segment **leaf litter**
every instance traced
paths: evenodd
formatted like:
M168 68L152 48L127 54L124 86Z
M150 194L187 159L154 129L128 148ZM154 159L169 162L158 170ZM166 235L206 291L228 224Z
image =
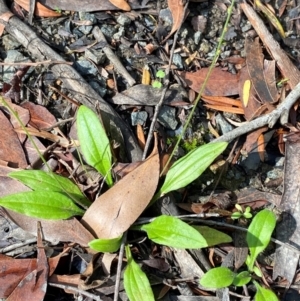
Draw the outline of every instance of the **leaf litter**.
M44 239L54 242L69 242L78 243L85 247L95 238L113 238L120 237L140 216L151 200L156 191L159 177L159 157L158 152L150 157L135 168L132 164L131 171L120 180L110 189L101 193L100 197L96 197L96 192L77 179L77 183L88 198L94 201L83 217L82 222L88 228L90 232L75 218L58 221L52 221L30 218L8 210L5 211L18 224L32 233L36 233L36 221L41 220ZM246 67L242 68L238 74L232 74L224 64L214 69L202 99L206 104L208 111L214 111L212 115L207 115L216 131L221 134L225 132L225 127L219 124L216 117L222 111L228 120L233 117L236 125L246 119L249 123L254 118L261 116L274 109L279 95L282 91L275 85L280 71L284 77L292 70L285 67L277 57L283 58L280 52L271 54L276 61L264 60L261 44L257 40L249 44L249 49L246 53ZM46 111L40 111L35 115L31 112L31 120L21 119L25 126L30 125L35 129L28 129L31 133L48 140L55 141L55 149L49 153L59 162L54 168L57 172L77 178L75 164L77 159L68 152L74 145L66 138L54 131L50 134L43 130L54 125L57 120ZM258 152L262 162L267 152L266 147L270 140L265 135L271 133L266 127L246 136L246 141L243 146L239 145L231 162L237 162L239 156L249 157ZM173 73L184 80L189 87L194 90L194 95L199 92L207 72L207 67L200 67L199 58L195 52L190 58L190 68L185 69L181 68ZM134 90L137 86L133 87L115 95L113 102L124 105L123 110L129 110L124 106L129 104L139 110L141 106L147 105L145 97L139 98ZM244 204L250 203L253 208L258 210L269 201L278 204L278 198L264 193L248 195L243 191L238 202L243 198ZM168 34L163 36L167 40L177 31L183 18L183 3L179 1L168 1L168 5L173 17L173 24ZM25 168L30 161L27 156L28 149L24 151L21 146L20 156L13 157L16 152L7 152L0 163ZM151 88L145 89L141 86L140 91L147 90L149 97L148 105L156 105L159 100L157 90ZM88 3L87 9L98 6L102 9L115 9L108 0L100 4ZM185 252L174 251L178 260L182 263L187 256ZM142 141L145 132L145 126L138 125L139 137ZM118 9L129 10L125 3L119 0ZM284 274L292 282L295 265L290 270L290 274ZM127 3L133 10L138 7L134 0ZM10 184L4 195L14 191L14 184ZM118 147L116 144L113 148L115 158L119 158ZM296 72L289 84L292 88L296 85L294 79L298 76ZM241 58L232 62L238 69L238 64L244 64ZM25 130L18 130L19 139L24 139ZM229 179L229 186L231 190L236 184L234 179ZM229 205L227 214L219 209L219 213L226 217L232 209ZM186 110L188 105L182 101L180 110ZM266 39L262 36L263 43L273 51ZM222 9L226 9L227 2L217 4ZM55 9L51 1L44 1L47 6ZM190 261L190 266L198 267L196 261ZM204 205L200 212L204 214L208 210ZM74 1L74 11L81 4ZM221 178L221 182L224 187L228 187L225 180ZM28 116L28 111L24 110L20 115ZM209 210L213 209L216 203L210 203ZM9 139L4 130L5 144ZM25 186L20 186L19 190L28 190ZM283 275L280 267L276 274ZM111 87L117 87L113 79ZM220 250L227 252L226 248L221 246ZM45 151L45 147L39 146L40 150ZM3 179L8 180L6 171ZM10 183L18 183L13 180L9 178ZM165 46L166 54L170 50ZM132 249L140 254L139 249ZM158 251L153 249L153 256ZM197 271L198 276L204 273ZM63 161L68 157L71 161ZM199 187L205 185L201 181ZM78 285L78 277L74 282ZM234 32L231 27L231 32L234 37ZM19 158L25 158L21 163ZM155 175L153 180L149 175ZM211 257L212 262L217 258ZM3 116L7 118L7 111ZM142 6L148 1L143 1ZM182 50L177 49L177 54ZM162 145L164 140L159 140ZM55 4L61 3L57 0ZM250 82L249 86L244 85Z

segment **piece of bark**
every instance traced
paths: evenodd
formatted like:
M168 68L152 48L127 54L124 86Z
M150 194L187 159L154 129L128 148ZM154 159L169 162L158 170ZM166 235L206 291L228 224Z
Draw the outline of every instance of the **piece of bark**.
M265 25L251 6L244 2L239 4L240 6L265 46L275 61L283 76L288 79L288 83L293 90L300 81L300 72L296 66L292 62L287 55L282 49L277 41L273 37L270 33Z
M72 5L70 9L70 2L67 0L40 0L39 2L46 6L55 10L58 8L62 10L82 11L88 12L92 11L109 10L118 10L120 9L115 6L108 0L97 1L91 0L78 0L72 1ZM138 9L145 8L142 3L142 5L136 0L129 0L128 2L132 10L133 9Z
M298 221L300 214L300 166L299 162L300 138L300 131L287 136L286 147L285 171L284 176L284 191L281 203L281 207L284 211L282 215L282 219L276 229L276 238L281 241L289 243L299 248L300 242L300 225ZM273 271L273 279L280 275L287 279L291 285L298 265L299 257L297 253L281 246L276 249L275 258L275 263Z
M95 111L95 106L99 105L101 111L101 115L106 129L109 133L116 132L114 128L121 129L124 140L123 141L117 137L112 137L126 150L129 161L136 161L141 159L142 153L136 140L133 134L129 128L117 113L113 110L111 106L102 99L97 93L83 78L74 68L66 64L55 64L49 65L48 69L54 73L63 83L63 86L72 94L74 99ZM14 16L6 22L0 19L0 23L5 24L6 31L22 44L31 54L34 57L39 61L51 60L56 61L65 61L62 57L56 53L53 49L43 42L33 30L17 18ZM0 0L0 15L7 13L9 11L4 1L5 0Z

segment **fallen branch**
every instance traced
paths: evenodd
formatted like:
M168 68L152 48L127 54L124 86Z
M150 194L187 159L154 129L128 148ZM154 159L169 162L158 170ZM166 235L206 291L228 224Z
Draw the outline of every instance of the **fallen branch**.
M225 141L229 142L238 137L242 135L253 131L268 124L269 128L273 127L280 117L280 122L283 126L288 122L289 112L294 103L297 101L300 96L300 83L298 83L295 88L291 91L284 101L274 110L270 113L257 118L247 123L246 123L214 140L212 141L215 142Z

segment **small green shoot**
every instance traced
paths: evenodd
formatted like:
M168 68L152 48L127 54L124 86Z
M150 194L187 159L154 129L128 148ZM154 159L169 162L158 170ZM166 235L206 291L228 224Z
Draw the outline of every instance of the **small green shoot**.
M166 75L164 71L162 70L158 70L156 73L156 77L161 79L165 78Z
M225 267L218 267L210 270L201 278L200 283L203 286L209 288L223 288L231 285L233 282L235 278L236 274L229 269Z
M155 88L162 88L162 81L165 77L166 75L164 71L162 70L158 70L156 73L156 79L153 81L152 86Z
M84 106L81 106L78 111L77 116L77 126L78 136L80 144L81 150L87 163L93 167L104 177L107 184L111 187L113 185L112 172L111 174L112 164L112 156L109 139L106 134L105 130L98 117L92 110Z
M259 284L255 281L253 281L254 284L257 290L256 294L255 295L255 301L278 301L278 299L277 297L271 290L264 288Z
M108 253L116 252L120 247L122 239L122 236L119 236L119 237L111 239L97 239L93 240L88 243L89 247L94 250L100 252L110 252Z
M252 273L259 277L263 277L261 271L254 264L257 257L269 244L271 236L276 224L276 218L274 213L270 210L264 209L257 214L253 219L248 229L246 240L251 254L247 257L246 264L248 268L248 271L243 271L238 274L233 273L229 268L223 267L214 268L208 271L200 280L200 285L211 288L221 288L230 286L232 284L236 286L242 286L248 283L252 280L256 286L257 292L255 296L255 301L279 301L276 296L271 290L263 288L255 281L253 281L251 274Z
M60 13L62 13L62 9L59 8L55 6L55 12L62 14Z
M240 204L235 204L235 208L239 211L232 213L231 218L234 219L238 219L243 217L244 218L248 219L252 218L252 214L250 213L251 209L248 205L245 209L245 211L243 211L243 209Z
M248 229L246 239L249 248L250 254L246 263L250 272L252 272L256 260L258 255L267 247L270 241L272 233L276 225L276 219L275 214L271 211L266 209L259 212L253 219Z
M127 265L124 274L124 287L128 297L130 301L155 301L152 289L149 281L146 275L141 269L139 265L133 260L129 245L125 245L125 249L127 261Z

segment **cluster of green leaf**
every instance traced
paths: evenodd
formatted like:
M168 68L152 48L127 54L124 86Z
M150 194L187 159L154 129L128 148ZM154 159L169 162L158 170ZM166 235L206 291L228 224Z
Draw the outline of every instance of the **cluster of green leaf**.
M242 205L236 204L235 206L238 211L234 212L231 216L232 220L233 219L245 218L248 219L252 218L251 209L248 205L245 209L244 211L242 207L240 206Z
M250 253L246 259L246 263L248 270L236 273L225 267L214 268L210 270L201 278L200 283L202 286L210 288L220 288L227 287L231 285L238 286L242 286L247 284L252 280L257 290L255 297L255 301L278 301L277 297L271 290L261 287L260 284L252 279L252 273L259 277L263 277L260 269L255 264L257 257L269 244L271 236L276 224L276 218L274 213L269 210L265 209L257 214L253 219L248 229L246 239Z
M165 72L162 70L158 70L156 73L156 79L153 81L152 86L155 88L161 88L162 86L162 80L163 80L165 76Z
M90 201L83 195L78 186L68 179L51 172L32 170L26 170L10 173L10 177L20 181L29 187L32 191L15 194L0 198L0 205L7 208L26 215L46 219L64 219L76 215L83 215L85 209L90 205ZM145 231L150 239L159 244L180 248L200 248L231 241L229 236L208 227L191 226L174 217L166 216L160 216L150 223L139 227L135 226L135 230ZM83 155L87 163L95 168L104 178L109 187L113 186L112 167L112 155L109 142L104 128L100 122L98 116L91 110L81 105L78 111L77 118L78 137ZM214 159L222 153L227 145L226 141L218 143L210 143L193 150L173 164L166 176L164 183L152 201L171 191L184 187L200 176L207 167L212 163ZM89 243L90 247L100 252L113 252L118 250L122 237L111 239L94 240ZM132 275L137 278L137 265L131 257L128 246L126 252L129 262L126 275ZM124 280L128 283L126 290L131 300L136 300L130 292L132 281ZM139 287L138 292L143 288ZM138 275L142 274L141 270Z

